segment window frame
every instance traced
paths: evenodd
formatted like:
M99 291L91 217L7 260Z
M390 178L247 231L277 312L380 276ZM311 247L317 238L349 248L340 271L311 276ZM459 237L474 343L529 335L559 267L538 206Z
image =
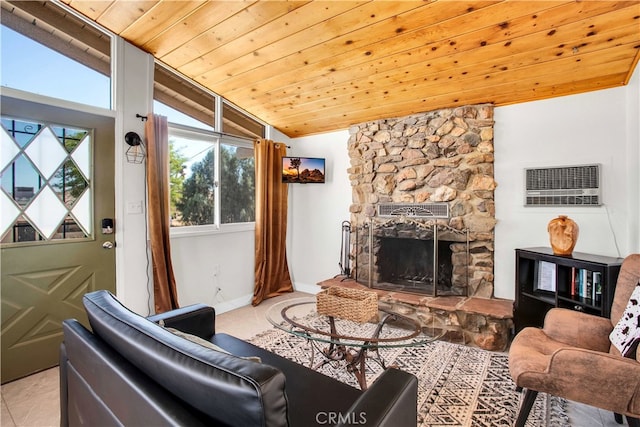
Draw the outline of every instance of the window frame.
M223 191L221 184L220 150L222 144L254 149L253 143L243 138L232 136L209 130L168 122L169 138L174 135L188 139L211 140L214 153L214 224L191 225L176 227L170 227L170 238L179 238L208 235L212 235L250 231L255 230L255 221L238 223L221 223L221 191Z

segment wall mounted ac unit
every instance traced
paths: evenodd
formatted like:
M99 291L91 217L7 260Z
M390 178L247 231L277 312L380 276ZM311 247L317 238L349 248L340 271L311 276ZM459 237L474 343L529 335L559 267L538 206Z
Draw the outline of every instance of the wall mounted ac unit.
M600 164L586 165L545 168L531 168L525 169L525 206L601 206L601 189Z

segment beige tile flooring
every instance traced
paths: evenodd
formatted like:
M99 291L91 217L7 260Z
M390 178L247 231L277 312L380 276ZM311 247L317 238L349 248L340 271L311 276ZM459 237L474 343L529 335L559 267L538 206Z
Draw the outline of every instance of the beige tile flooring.
M59 412L59 389L58 368L56 367L1 386L2 406L0 416L0 427L38 427L59 426L60 421ZM272 304L286 298L294 298L309 295L299 292L267 300L257 307L246 306L217 316L216 321L216 329L244 339L249 338L271 327L265 319L266 312ZM584 405L570 402L569 409L570 425L578 427L618 427L614 420L613 414Z

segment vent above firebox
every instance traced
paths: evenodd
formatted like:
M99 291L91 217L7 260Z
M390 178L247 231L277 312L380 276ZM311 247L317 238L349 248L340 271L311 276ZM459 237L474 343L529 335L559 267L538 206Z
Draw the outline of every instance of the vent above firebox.
M377 212L379 217L394 217L403 216L419 218L449 218L449 205L445 203L383 203L377 205Z

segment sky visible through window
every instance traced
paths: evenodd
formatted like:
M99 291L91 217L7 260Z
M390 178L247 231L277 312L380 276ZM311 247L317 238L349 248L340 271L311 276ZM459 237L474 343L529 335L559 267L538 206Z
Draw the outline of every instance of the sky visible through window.
M0 85L47 96L103 108L111 109L110 85L110 78L101 74L18 33L4 26L0 26Z

